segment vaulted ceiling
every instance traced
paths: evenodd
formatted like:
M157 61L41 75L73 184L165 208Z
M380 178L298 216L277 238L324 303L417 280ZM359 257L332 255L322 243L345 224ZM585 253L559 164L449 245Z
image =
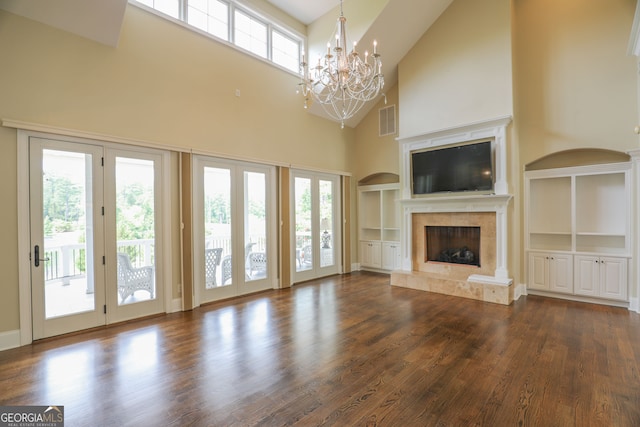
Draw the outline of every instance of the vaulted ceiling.
M397 64L453 0L344 0L344 14L348 21L348 30L351 40L358 40L358 46L370 46L375 38L378 42L382 56L386 87L392 87L397 81ZM0 0L0 8L8 11L110 46L117 47L127 2L127 0L64 0L46 1ZM308 27L309 59L314 60L314 52L325 46L334 29L336 20L339 15L339 0L266 0ZM344 123L348 126L355 127L368 111L366 107L355 117ZM321 109L317 107L310 112L323 116Z

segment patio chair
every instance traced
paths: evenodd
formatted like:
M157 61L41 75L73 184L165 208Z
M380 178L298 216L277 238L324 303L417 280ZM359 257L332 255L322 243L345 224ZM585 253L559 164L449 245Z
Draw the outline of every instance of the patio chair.
M267 256L265 252L251 252L248 257L248 266L247 264L249 278L253 278L257 275L262 277L266 276L267 266Z
M205 282L206 288L212 288L217 286L217 280L216 276L217 270L217 266L220 265L223 248L215 248L211 249L205 249Z
M310 245L305 245L302 249L302 256L303 264L309 267L312 263L312 246Z
M149 292L151 298L154 298L154 274L153 267L149 266L134 268L131 263L129 256L125 253L117 252L117 259L118 289L122 304L130 296L140 289Z
M221 286L225 285L227 280L230 280L232 275L232 260L231 255L227 255L222 259L221 268Z

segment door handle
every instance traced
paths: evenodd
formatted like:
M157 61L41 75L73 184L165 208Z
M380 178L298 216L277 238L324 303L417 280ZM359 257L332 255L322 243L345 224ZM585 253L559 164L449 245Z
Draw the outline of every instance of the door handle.
M50 260L50 258L48 258L40 259L40 253L39 255L40 250L39 245L35 245L34 250L34 263L35 267L38 267L39 266L41 261L45 262Z

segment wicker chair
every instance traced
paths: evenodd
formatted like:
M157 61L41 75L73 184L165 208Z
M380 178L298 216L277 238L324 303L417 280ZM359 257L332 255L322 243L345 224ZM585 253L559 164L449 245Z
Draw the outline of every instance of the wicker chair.
M149 292L151 298L154 298L154 274L153 267L149 266L134 268L131 263L129 256L125 253L117 252L117 259L118 289L122 304L130 296L140 289Z
M217 277L216 279L217 268L220 264L223 248L214 248L212 249L205 249L205 284L207 289L209 289L217 286Z
M222 259L221 268L221 282L220 286L224 286L226 284L227 280L230 280L232 275L232 259L231 255L227 255Z
M267 256L265 252L251 252L248 257L248 272L249 278L262 277L266 276L267 266Z

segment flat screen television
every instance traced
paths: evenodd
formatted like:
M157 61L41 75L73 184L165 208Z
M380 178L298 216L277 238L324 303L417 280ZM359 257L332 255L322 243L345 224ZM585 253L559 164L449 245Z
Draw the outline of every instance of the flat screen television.
M492 140L487 140L465 144L411 152L412 194L417 195L458 192L477 192L492 193L494 180Z

